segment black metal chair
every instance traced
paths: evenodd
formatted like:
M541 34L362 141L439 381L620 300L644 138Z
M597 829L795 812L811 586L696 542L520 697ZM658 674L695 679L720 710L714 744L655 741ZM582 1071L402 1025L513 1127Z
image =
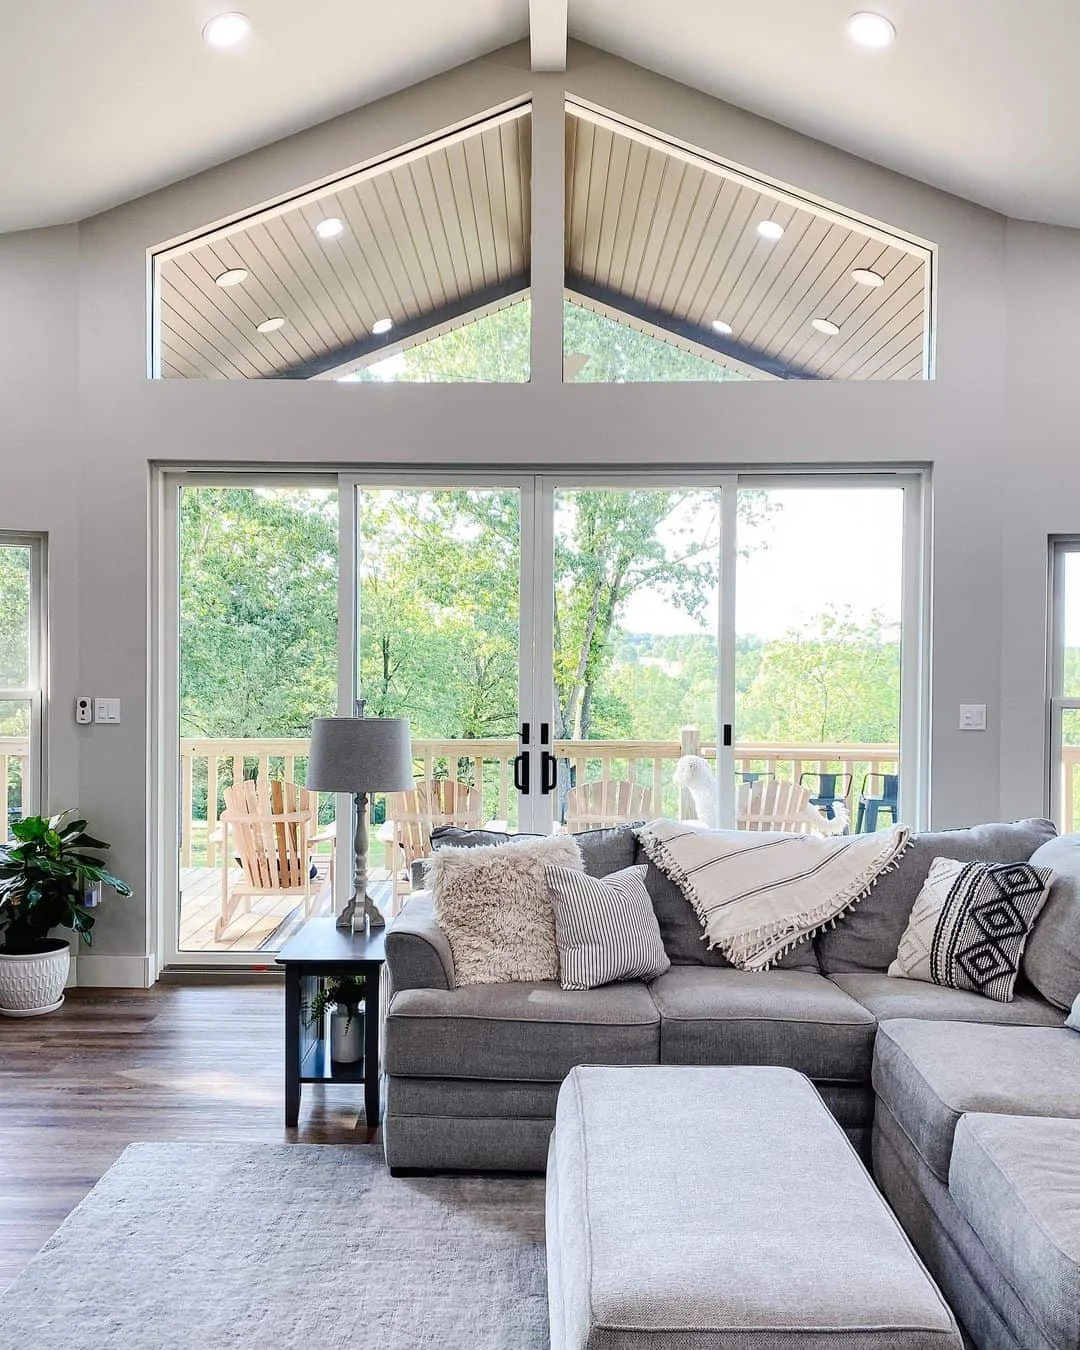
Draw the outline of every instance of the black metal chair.
M836 805L846 803L851 791L853 778L851 773L806 771L800 775L799 783L811 792L810 803L824 811L828 819L836 819Z
M879 813L888 812L894 825L898 822L898 794L899 776L895 774L867 773L864 777L859 802L856 825L856 832L873 832L877 831Z

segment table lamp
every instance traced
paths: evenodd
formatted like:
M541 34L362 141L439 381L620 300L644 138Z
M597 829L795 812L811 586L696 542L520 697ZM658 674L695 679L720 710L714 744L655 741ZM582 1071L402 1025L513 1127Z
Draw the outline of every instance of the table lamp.
M351 930L357 905L361 907L363 921L371 927L382 927L386 922L367 892L367 873L369 793L403 790L413 787L413 767L410 731L407 719L367 717L357 716L313 719L305 785L310 790L353 794L355 805L353 895L336 922L338 928Z

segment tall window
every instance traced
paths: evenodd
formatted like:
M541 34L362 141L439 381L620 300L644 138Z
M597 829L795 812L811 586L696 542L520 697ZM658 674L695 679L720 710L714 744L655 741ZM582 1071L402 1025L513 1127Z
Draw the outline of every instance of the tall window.
M0 844L8 842L12 823L39 810L41 799L41 756L44 703L44 627L43 606L44 542L40 536L0 532L0 790L3 796L0 814Z
M1049 683L1052 781L1051 794L1053 816L1061 832L1073 832L1080 829L1080 537L1055 541L1052 546L1051 670Z

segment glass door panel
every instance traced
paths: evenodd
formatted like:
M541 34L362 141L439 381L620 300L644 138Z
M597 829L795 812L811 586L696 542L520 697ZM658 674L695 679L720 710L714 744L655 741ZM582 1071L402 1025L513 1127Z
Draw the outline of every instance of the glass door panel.
M39 546L0 536L0 846L11 841L11 825L37 810L38 757L40 745L38 726L41 702L37 618L40 567L35 565Z
M308 830L311 870L303 888L281 886L271 860L268 876L254 878L241 840L242 826L223 821L227 790L250 782L273 803L277 783L303 786L312 717L334 715L338 702L338 494L335 488L254 486L184 486L179 489L178 522L180 762L180 887L178 949L181 953L262 953L276 950L310 914L331 912L330 877L334 835L334 796L326 794L316 800Z
M682 753L700 754L714 764L716 755L720 634L721 488L711 487L566 487L555 488L553 511L554 559L553 688L555 754L558 762L558 785L550 807L555 820L571 831L634 819L689 814L689 803L672 783L672 772Z
M376 867L399 888L407 887L410 864L427 851L430 828L451 824L513 833L528 826L526 803L515 789L514 763L518 755L522 640L521 569L523 494L519 486L361 486L357 487L359 687L367 715L407 717L413 738L415 785L413 792L376 798L373 809Z
M755 782L803 785L818 808L838 826L867 830L887 826L896 819L900 769L901 625L904 589L904 488L829 486L739 487L734 656L735 712L734 770L742 824L752 823Z

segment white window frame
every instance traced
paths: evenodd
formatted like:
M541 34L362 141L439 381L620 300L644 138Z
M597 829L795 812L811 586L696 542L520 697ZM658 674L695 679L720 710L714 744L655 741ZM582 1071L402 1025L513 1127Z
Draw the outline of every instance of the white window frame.
M40 814L47 799L45 779L46 749L47 675L47 556L46 537L39 533L0 530L0 548L27 548L30 552L30 625L28 651L28 686L20 688L0 688L0 702L12 701L30 703L29 771L23 784L22 812L24 816ZM0 809L7 810L6 783L0 784Z
M733 632L737 549L736 505L738 487L890 487L904 491L901 683L900 816L917 828L926 828L929 816L929 710L930 471L905 467L773 469L579 471L509 465L496 467L412 470L397 468L334 472L157 469L154 499L155 604L152 608L156 734L152 737L155 835L153 885L158 898L155 945L160 967L267 967L267 953L185 952L179 949L179 852L176 846L180 779L178 675L178 506L180 486L337 486L339 500L339 714L351 716L356 689L359 618L356 494L359 487L514 487L521 493L520 679L519 710L524 720L552 720L549 598L553 584L552 498L556 489L669 487L673 484L722 488L721 574L719 627L721 660L718 676L718 726L735 722L734 646L722 637ZM336 908L340 908L351 879L351 830L341 830L338 835ZM523 830L550 828L550 804L533 794L521 803L519 822ZM720 750L720 783L734 785L734 747ZM340 798L338 820L349 819L351 800ZM733 789L722 805L734 814Z
M1050 815L1062 832L1069 832L1072 823L1063 820L1065 804L1063 752L1063 714L1071 710L1080 710L1080 697L1066 697L1064 693L1065 659L1065 560L1071 554L1080 554L1080 536L1059 536L1050 538L1048 590L1048 652L1046 722L1047 763L1046 776Z

